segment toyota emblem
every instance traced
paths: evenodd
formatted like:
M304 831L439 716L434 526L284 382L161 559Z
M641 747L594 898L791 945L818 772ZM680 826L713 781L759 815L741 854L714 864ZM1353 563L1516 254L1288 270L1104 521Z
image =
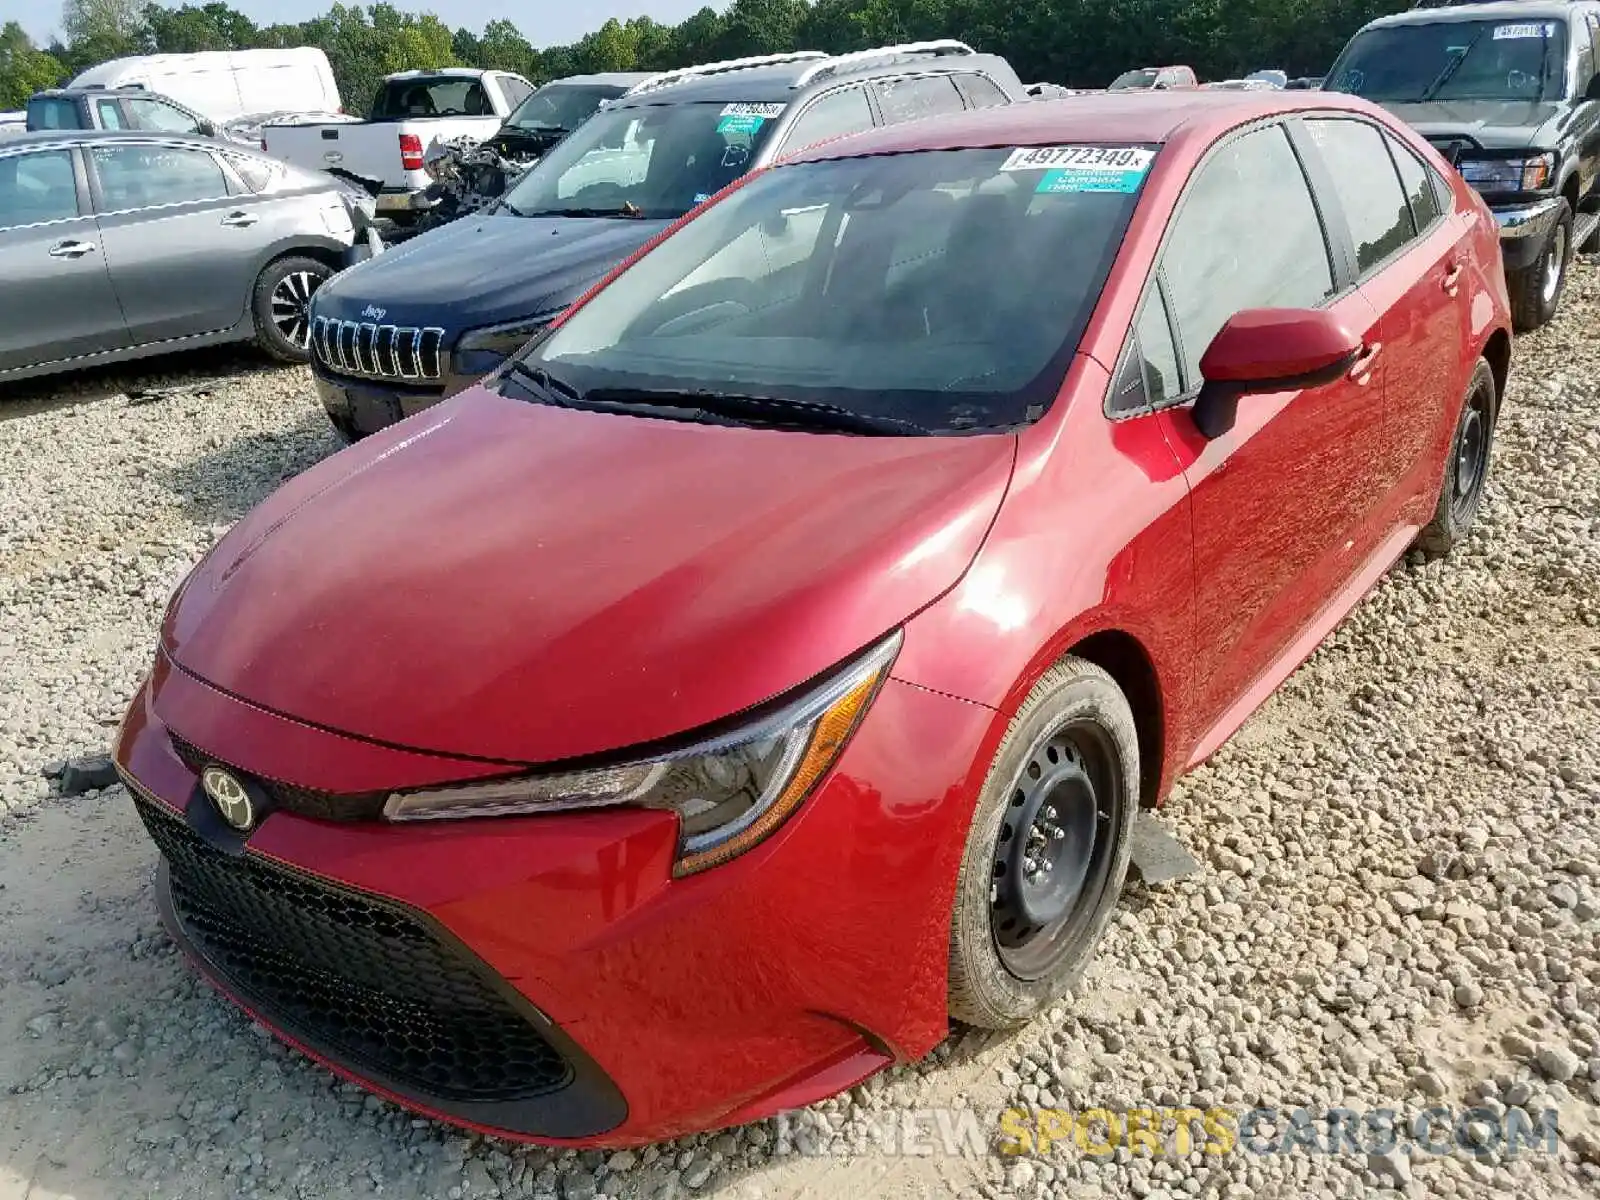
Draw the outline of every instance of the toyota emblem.
M205 769L201 777L202 788L224 821L230 826L242 832L251 829L255 822L255 814L252 802L243 784L229 772L217 766L210 766Z

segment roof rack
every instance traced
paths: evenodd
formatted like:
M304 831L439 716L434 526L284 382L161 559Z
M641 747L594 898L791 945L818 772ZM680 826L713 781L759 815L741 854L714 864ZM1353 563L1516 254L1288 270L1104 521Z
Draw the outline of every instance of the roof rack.
M887 64L909 58L935 58L950 55L973 55L977 52L966 43L953 39L938 40L898 44L835 56L807 68L790 86L800 88L818 78L834 75L846 70L879 62Z
M655 74L637 83L623 95L630 97L689 79L755 67L814 60L826 60L829 56L823 52L807 50L724 60L671 70Z

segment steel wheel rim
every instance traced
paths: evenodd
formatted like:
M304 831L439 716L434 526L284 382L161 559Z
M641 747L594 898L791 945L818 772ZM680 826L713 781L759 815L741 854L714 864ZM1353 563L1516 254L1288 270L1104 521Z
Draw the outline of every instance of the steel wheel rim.
M1547 303L1554 300L1559 290L1564 270L1566 251L1566 228L1558 224L1552 234L1551 241L1546 256L1543 283L1543 298Z
M274 288L271 299L272 321L280 333L289 344L301 350L310 350L310 330L309 303L320 281L311 271L296 271L285 275Z
M1109 734L1094 721L1071 722L1038 742L1013 783L992 856L990 888L990 930L1001 964L1016 977L1028 982L1047 976L1097 912L1111 874L1124 796L1120 756Z
M1487 398L1480 388L1468 401L1457 436L1454 489L1451 508L1452 518L1459 524L1469 518L1478 502L1486 476L1490 427Z

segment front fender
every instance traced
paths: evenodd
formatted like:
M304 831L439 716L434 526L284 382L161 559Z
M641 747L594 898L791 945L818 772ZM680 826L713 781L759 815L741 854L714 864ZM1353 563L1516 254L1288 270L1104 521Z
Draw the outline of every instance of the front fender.
M1100 412L1109 377L1100 364L1080 356L1065 401L1023 436L1011 491L973 565L954 589L911 621L893 674L907 682L989 707L997 714L985 750L992 755L1010 718L1042 675L1074 646L1097 634L1115 632L1131 638L1143 649L1158 683L1162 749L1157 796L1166 793L1199 729L1188 704L1195 623L1192 534L1187 485L1167 436L1172 413L1153 413L1113 422Z

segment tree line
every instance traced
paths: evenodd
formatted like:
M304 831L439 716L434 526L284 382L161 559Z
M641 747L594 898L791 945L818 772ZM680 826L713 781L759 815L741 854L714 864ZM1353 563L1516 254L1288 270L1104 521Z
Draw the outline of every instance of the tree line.
M703 8L675 26L645 18L611 19L576 43L535 48L536 28L525 31L507 19L490 22L481 32L451 27L433 13L407 13L386 2L365 7L335 3L327 14L302 23L260 25L221 1L172 7L136 0L65 0L59 36L37 47L14 21L0 30L0 109L19 108L35 90L63 82L93 64L130 54L308 46L326 51L348 107L360 111L386 74L402 70L455 65L515 71L536 83L577 73L668 69L705 61L804 48L837 53L897 42L952 36L1009 59L1023 79L1098 88L1132 66L1184 63L1206 80L1233 77L1261 68L1282 68L1292 75L1321 74L1353 31L1375 16L1410 7L1410 0L735 0L723 10Z

